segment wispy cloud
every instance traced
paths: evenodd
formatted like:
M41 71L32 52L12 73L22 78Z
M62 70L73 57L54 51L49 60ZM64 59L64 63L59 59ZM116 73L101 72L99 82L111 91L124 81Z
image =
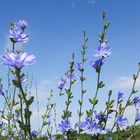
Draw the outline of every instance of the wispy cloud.
M37 83L37 93L39 100L42 100L40 101L45 100L46 100L46 98L52 89L54 89L52 90L56 89L58 80L58 77L57 76L53 77L53 78L49 80L47 79L41 80L41 81ZM32 90L32 93L35 97L36 95L36 87L34 86Z
M92 5L96 4L96 1L94 0L87 0L88 5L89 4L93 4Z
M37 100L36 97L36 88L34 85L32 89L32 94L35 98L35 101L33 105L32 106L32 122L31 120L32 126L33 128L37 128L38 126L37 127L38 123L37 122L39 121L39 126L40 124L41 126L42 120L41 114L42 116L45 112L47 103L47 98L48 98L50 94L50 90L52 89L56 89L56 84L57 84L56 82L58 81L58 77L56 76L54 77L53 77L50 79L49 80L47 79L42 80L37 83L37 94L39 102L39 111L38 113L36 101ZM55 98L55 95L52 101L53 103L54 98ZM39 120L38 119L38 114L39 116Z
M71 8L75 8L76 6L76 2L74 1L72 1L71 6Z
M111 89L127 89L131 88L133 84L133 80L132 76L127 76L129 77L125 76L120 76L122 77L118 77L110 86ZM136 83L136 87L140 87L140 78L138 78Z
M71 8L73 9L77 7L77 6L83 2L87 4L94 5L96 4L96 0L84 0L86 1L82 0L75 0L71 1Z

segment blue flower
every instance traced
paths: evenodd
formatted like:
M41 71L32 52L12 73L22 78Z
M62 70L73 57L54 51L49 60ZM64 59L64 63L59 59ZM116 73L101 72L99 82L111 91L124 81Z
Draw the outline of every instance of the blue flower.
M34 130L30 133L34 136L37 136L39 133L35 130Z
M10 137L10 140L14 140L14 137Z
M135 117L136 121L140 121L140 113L136 113L136 119Z
M99 125L98 124L97 122L93 120L92 122L89 118L86 118L85 124L86 122L86 126L85 130L86 130L88 134L94 135L101 134L105 134L105 131L103 130L103 126Z
M87 117L85 120L85 121L87 124L91 124L91 119Z
M15 122L19 119L20 115L16 113L15 113L13 118L13 122Z
M21 137L22 136L24 135L24 131L22 130L20 133Z
M118 127L123 129L128 126L128 122L127 118L125 118L121 115L120 114L117 118L117 121Z
M78 122L76 126L80 129L84 129L87 125L87 124L84 120L83 122L81 121L79 122Z
M112 138L110 137L106 140L112 140Z
M96 69L96 70L102 68L100 67L104 64L104 60L102 59L97 59L99 60L91 61L90 63L92 67Z
M65 137L64 135L64 140L68 140L66 135ZM61 140L61 139L60 138L60 140Z
M45 134L41 137L46 138L48 138L48 136L49 135Z
M65 84L66 84L67 80L67 78L63 77L61 77L58 85L58 87L61 91L63 89Z
M48 140L55 140L55 138L53 137L49 137Z
M77 78L75 74L73 73L74 74L69 73L65 76L67 76L67 79L73 81L71 82L75 82Z
M13 30L10 30L10 36L9 36L12 41L17 42L21 42L25 43L29 40L28 35L19 30L15 29L11 29Z
M17 67L20 68L27 65L31 65L35 63L35 56L34 55L30 55L26 53L26 52L21 54L17 54L17 55L12 52L8 53L6 53L2 56L3 62L3 64L8 65L13 67Z
M118 92L118 97L119 101L122 101L124 98L124 93L122 92Z
M111 54L111 48L109 46L108 47L104 41L103 43L101 43L96 49L95 47L94 54L95 57L104 58L109 57Z
M0 89L0 95L4 94L3 93L3 89L1 87Z
M132 105L134 105L137 109L140 105L140 98L138 97L134 97L134 99L132 101Z
M101 113L97 113L97 111L94 111L95 117L98 121L102 121L102 120L106 119L107 116L106 115Z
M69 131L73 131L73 129L72 129L69 121L65 120L60 122L62 123L58 125L60 129L61 132L64 133Z
M81 63L76 63L75 65L75 69L79 70L80 71L84 70L83 69L83 63L79 62Z
M6 127L7 125L5 122L1 121L0 122L0 128L1 126Z
M105 134L105 131L103 130L103 126L98 126L98 123L94 121L90 124L90 127L89 125L87 130L89 131L89 134L94 135L101 134Z
M22 29L24 30L27 26L28 25L27 21L23 20L19 20L18 24L17 22L17 26L18 26Z

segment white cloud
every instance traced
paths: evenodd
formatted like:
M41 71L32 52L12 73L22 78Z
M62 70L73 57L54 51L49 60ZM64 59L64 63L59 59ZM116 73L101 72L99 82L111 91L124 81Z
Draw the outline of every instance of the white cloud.
M38 94L39 101L46 100L46 99L50 93L50 92L52 89L56 89L57 83L55 82L58 82L58 78L56 76L54 77L50 80L45 79L40 81L40 82L37 83L37 96ZM32 92L32 93L36 98L36 87L33 87Z
M73 9L78 5L84 1L82 0L73 0L71 3L71 8ZM96 0L85 0L84 2L87 4L93 5L96 4Z
M45 79L38 82L37 85L37 94L39 102L39 118L41 123L41 115L45 113L47 103L47 99L50 95L51 88L52 89L56 89L56 82L58 82L58 77L56 76L54 77L53 77L49 80ZM36 88L34 85L32 89L32 94L35 98L35 101L33 105L32 106L32 123L33 125L36 121L37 124L38 118L38 113L36 101ZM56 98L54 95L53 101L54 99L55 98ZM37 125L36 123L35 127Z
M132 76L127 76L129 77L126 76L122 76L118 78L109 86L111 89L127 89L132 88L133 82L133 80ZM140 87L140 78L138 78L136 83L136 87Z

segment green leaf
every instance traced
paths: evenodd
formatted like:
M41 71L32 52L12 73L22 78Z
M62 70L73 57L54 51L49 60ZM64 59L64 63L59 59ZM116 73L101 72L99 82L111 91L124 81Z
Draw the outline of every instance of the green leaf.
M98 88L101 88L105 86L103 83L103 81L101 81L100 83L99 81Z
M93 100L89 98L89 102L92 104L93 104Z
M137 77L134 73L133 75L133 79L134 81L138 78Z
M88 40L88 38L86 38L85 41L86 43ZM86 48L87 48L87 47L86 46Z
M110 24L110 22L107 22L104 26L105 31L107 28L108 30L108 28Z
M95 106L98 102L98 99L94 98L93 99L93 103Z
M82 90L82 92L83 94L87 92L87 90Z
M13 84L17 87L20 87L20 82L19 84L18 80L12 80Z
M138 92L138 90L133 89L132 94L134 94Z
M86 35L86 31L83 31L84 38Z
M10 23L10 29L13 30L14 28L14 23Z
M28 105L31 105L32 104L34 100L34 96L31 96L29 100L28 101Z
M81 107L82 103L79 99L78 101L78 102Z

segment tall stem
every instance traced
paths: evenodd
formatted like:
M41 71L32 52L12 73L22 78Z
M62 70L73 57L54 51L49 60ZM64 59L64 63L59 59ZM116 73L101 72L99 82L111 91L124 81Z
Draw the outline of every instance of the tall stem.
M82 59L82 68L79 69L81 73L80 81L81 91L81 99L79 101L80 108L79 109L79 124L81 122L81 118L83 114L82 111L83 103L84 99L84 95L86 91L85 89L84 91L84 84L83 86L84 80L87 78L84 78L84 67L83 69L84 64L86 61L85 55L87 46L86 45L86 44L88 40L88 38L86 38L86 32L85 31L83 32L84 38L84 43L81 51ZM79 135L81 131L81 130L79 127Z
M19 87L20 90L24 101L26 106L25 111L25 121L27 126L28 126L27 130L29 135L30 140L33 140L31 133L31 129L30 126L31 128L30 119L30 112L28 102L26 98L26 96L23 89L20 78L21 77L20 74L21 69L20 68L16 68L16 76L18 81ZM26 135L26 130L24 130L24 131ZM22 106L22 101L21 104Z
M67 74L69 74L69 76L67 75L69 78L69 82L70 80L69 84L69 88L68 89L64 89L66 90L67 100L65 103L66 103L66 108L63 112L65 113L62 115L62 117L65 121L69 121L69 119L71 116L71 111L69 111L69 107L72 101L73 95L72 97L72 93L71 89L72 91L72 86L75 82L75 80L73 76L75 75L73 75L74 73L74 52L72 55L72 61L70 62L70 66L69 70ZM70 134L69 136L70 132L68 131L66 132L67 138L69 140L70 140Z
M140 64L138 64L139 66L139 68L135 77L134 79L133 77L134 81L133 84L132 89L126 103L125 107L123 108L122 115L124 115L125 109L129 106L129 102L132 95L134 94L135 90L135 86L140 72Z
M95 94L94 99L96 102L97 98L97 97L99 89L100 77L101 68L99 72L98 72L97 85ZM92 121L92 117L94 110L94 109L96 105L97 104L93 104L91 112L91 119Z

